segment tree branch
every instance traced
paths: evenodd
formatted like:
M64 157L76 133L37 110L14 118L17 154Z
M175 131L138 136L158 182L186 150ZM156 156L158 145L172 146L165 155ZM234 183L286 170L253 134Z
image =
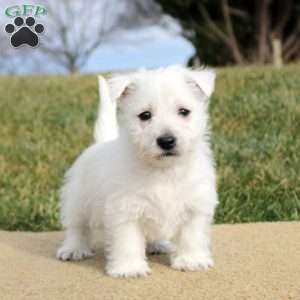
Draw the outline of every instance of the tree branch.
M300 37L300 19L298 19L297 23L296 23L294 31L285 39L283 46L283 50L284 52L288 51L288 50Z
M228 37L215 23L210 17L207 11L203 5L201 4L200 3L199 7L201 14L203 18L212 32L214 34L225 43L225 44L230 45L230 42Z
M244 64L244 58L239 48L239 46L234 32L231 18L230 13L230 9L227 0L223 0L222 3L222 8L224 19L229 41L232 54L235 60L238 64Z
M299 57L300 47L300 43L299 39L297 39L297 43L296 41L293 46L292 45L289 49L288 48L285 52L283 56L284 61L289 61L294 55L298 54L298 58Z

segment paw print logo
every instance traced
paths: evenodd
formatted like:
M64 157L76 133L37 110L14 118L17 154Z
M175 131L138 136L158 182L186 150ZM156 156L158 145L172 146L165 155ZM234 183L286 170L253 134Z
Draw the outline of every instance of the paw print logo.
M8 34L11 34L10 40L13 47L18 47L24 44L33 47L37 46L39 42L39 34L43 33L44 31L44 26L41 24L36 24L35 18L31 17L27 17L25 21L25 23L23 17L16 17L14 20L14 24L10 23L6 25L5 30Z

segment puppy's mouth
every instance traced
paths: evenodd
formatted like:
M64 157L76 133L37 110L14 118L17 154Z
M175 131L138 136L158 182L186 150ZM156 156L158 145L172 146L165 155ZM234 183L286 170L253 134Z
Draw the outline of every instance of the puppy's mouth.
M159 154L158 158L160 159L165 158L178 156L178 152L174 151L164 151L163 153Z

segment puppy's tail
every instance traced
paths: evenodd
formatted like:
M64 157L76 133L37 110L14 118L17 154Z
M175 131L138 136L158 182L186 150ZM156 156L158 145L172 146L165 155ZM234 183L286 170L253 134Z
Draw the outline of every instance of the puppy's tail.
M104 77L98 75L99 89L100 101L98 111L97 119L95 124L94 133L94 138L96 143L102 143L114 140L118 137L117 110L116 106L116 102L111 98L110 91L108 84Z

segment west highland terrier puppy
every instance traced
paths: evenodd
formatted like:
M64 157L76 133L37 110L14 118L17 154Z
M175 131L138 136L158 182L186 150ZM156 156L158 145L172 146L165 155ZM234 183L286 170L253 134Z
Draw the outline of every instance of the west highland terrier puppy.
M101 229L107 261L105 269L108 274L114 277L137 277L146 275L150 272L145 253L154 252L168 252L171 267L178 270L191 271L206 269L213 265L210 250L210 228L217 203L216 180L213 158L209 143L208 109L209 99L214 89L215 73L209 69L191 70L180 67L169 67L164 69L144 71L116 76L107 80L100 78L101 103L95 129L95 143L83 152L66 175L66 180L61 192L61 211L62 223L66 230L63 244L56 254L60 260L79 260L93 255L90 238L93 229Z

